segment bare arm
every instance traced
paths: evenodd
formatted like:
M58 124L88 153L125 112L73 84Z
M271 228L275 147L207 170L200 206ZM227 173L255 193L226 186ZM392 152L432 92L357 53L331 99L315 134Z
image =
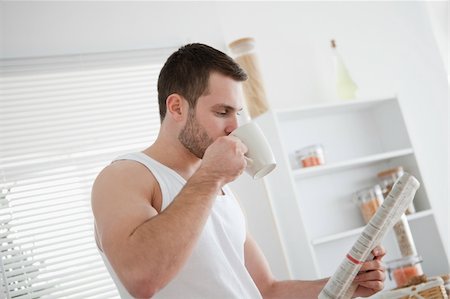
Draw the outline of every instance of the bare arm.
M324 279L311 281L295 280L277 281L273 276L266 260L264 256L254 240L248 235L245 244L245 264L256 285L265 299L268 298L317 298L320 292L323 288L328 280L328 278ZM381 264L380 260L384 253L384 249L378 248L380 252L376 254L376 260L364 264L354 282L360 284L355 294L359 296L368 296L375 293L383 288L383 282L385 278L384 269Z
M318 294L325 284L327 280L307 281L294 280L278 281L273 277L266 259L254 240L248 234L245 244L244 252L245 254L245 264L256 285L264 298L317 298Z
M234 137L224 137L219 139L209 147L200 167L189 180L171 204L159 214L152 203L158 189L155 179L144 181L140 178L138 169L127 170L129 161L110 166L101 173L94 184L92 195L92 204L101 245L115 271L131 295L138 297L150 297L169 282L181 268L191 254L210 212L214 200L223 185L236 178L245 167L244 153L247 149ZM226 163L217 166L218 157Z

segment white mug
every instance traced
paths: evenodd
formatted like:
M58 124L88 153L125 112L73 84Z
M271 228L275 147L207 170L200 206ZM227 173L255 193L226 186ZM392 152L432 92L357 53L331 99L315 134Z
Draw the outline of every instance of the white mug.
M261 178L271 172L276 166L276 162L269 144L262 131L256 123L252 122L249 122L233 130L230 134L238 138L247 146L248 150L245 155L247 158L247 165L246 172L255 179Z

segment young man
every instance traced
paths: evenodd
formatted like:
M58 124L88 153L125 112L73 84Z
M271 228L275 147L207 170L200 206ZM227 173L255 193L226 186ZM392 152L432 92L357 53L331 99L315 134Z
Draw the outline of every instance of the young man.
M158 92L161 122L160 132L155 142L142 152L121 157L105 168L97 177L92 192L92 205L95 218L97 243L105 262L123 298L146 298L154 296L158 298L316 298L326 281L276 281L270 271L264 256L246 230L243 214L227 185L241 175L247 165L244 156L248 148L238 139L229 135L237 126L237 116L242 107L241 81L247 80L246 74L231 58L219 51L203 44L190 44L181 48L170 56L161 71L158 82ZM385 276L380 260L384 254L383 248L379 247L374 250L375 260L365 263L355 281L359 286L354 296L368 296L382 289Z

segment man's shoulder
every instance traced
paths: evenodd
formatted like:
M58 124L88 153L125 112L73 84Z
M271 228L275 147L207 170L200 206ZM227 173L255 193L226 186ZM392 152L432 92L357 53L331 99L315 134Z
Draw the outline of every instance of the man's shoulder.
M151 191L151 187L156 183L156 180L152 173L143 165L137 161L129 160L117 160L103 168L95 180L93 187L93 191L96 189L105 189L103 188L114 189L119 188L123 190L128 190L147 192Z
M100 173L98 174L97 178L111 180L115 181L116 180L124 181L130 180L134 181L134 180L139 178L144 172L148 172L148 169L140 163L136 161L130 160L116 160L102 169Z

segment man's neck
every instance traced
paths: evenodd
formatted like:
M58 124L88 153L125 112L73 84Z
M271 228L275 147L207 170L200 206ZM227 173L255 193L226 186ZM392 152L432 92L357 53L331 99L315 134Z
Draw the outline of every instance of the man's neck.
M177 140L167 140L159 136L155 142L148 148L142 152L160 163L170 168L180 174L186 181L191 177L201 164L201 160L194 155L188 150Z

